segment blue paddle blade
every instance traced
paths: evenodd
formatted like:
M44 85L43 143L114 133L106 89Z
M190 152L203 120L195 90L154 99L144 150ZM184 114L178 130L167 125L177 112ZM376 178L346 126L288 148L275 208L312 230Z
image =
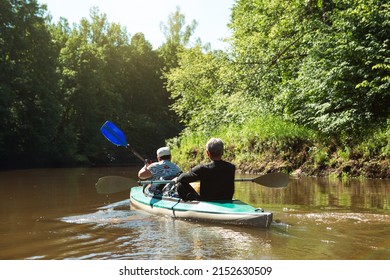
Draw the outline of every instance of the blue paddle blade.
M118 146L126 146L128 145L124 133L116 126L111 122L109 121L107 121L102 125L101 130L100 128L102 134L112 143Z

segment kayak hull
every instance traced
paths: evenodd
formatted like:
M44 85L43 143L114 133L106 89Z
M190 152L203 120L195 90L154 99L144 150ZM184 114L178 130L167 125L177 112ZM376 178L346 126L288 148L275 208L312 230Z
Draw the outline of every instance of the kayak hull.
M261 209L255 208L239 200L219 201L191 201L185 202L178 198L151 194L143 191L143 187L133 187L130 192L130 201L131 209L141 210L152 214L170 216L174 218L217 223L254 226L262 228L269 228L272 221L272 212L265 212Z

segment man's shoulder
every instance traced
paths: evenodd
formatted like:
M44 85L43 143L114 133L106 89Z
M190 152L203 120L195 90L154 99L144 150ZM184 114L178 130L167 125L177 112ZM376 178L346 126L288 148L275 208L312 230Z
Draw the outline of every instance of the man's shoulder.
M220 160L219 163L219 164L229 167L235 168L235 165L232 163L224 160Z
M226 166L229 170L235 171L235 167L236 168L234 164L230 162L224 161Z
M150 169L163 169L165 165L166 167L167 165L167 163L163 162L159 161L161 162L155 162L151 163L148 167Z
M170 161L166 160L164 160L162 164L164 165L168 165L168 166L180 169L176 164Z
M222 160L218 160L220 161L213 161L209 163L205 164L201 164L193 168L193 170L211 169L219 168L235 170L235 165L229 162Z

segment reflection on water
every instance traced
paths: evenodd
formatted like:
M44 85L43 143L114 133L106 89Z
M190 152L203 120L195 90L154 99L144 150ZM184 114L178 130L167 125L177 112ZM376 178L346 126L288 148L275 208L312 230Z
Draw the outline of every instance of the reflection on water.
M140 212L129 210L129 199L101 207L94 213L64 217L59 220L72 224L88 224L95 228L104 228L104 237L98 238L85 234L70 237L77 240L76 244L83 243L91 243L91 237L94 242L102 242L109 248L116 248L110 253L107 258L112 258L114 254L116 259L218 259L225 254L240 259L251 259L255 257L250 249L255 245L263 247L262 251L271 248L267 238L268 232L264 230L254 230L253 234L243 231L237 231L238 228L179 220L168 217L159 217ZM125 234L113 239L107 238L108 232L125 230ZM95 255L87 255L87 258L106 258L105 255Z
M287 188L281 189L266 188L252 183L237 183L235 197L253 205L274 212L274 221L269 230L248 227L219 225L178 220L150 215L139 211L130 211L128 192L111 195L98 195L93 187L99 177L109 175L134 177L139 168L89 168L6 171L0 172L0 194L2 201L0 208L0 259L390 259L390 242L388 238L390 231L390 182L383 180L350 180L343 183L336 179L292 178Z
M333 209L353 211L369 211L384 212L388 213L390 209L390 180L351 179L347 181L341 181L336 178L297 178L291 177L288 188L284 189L258 188L258 185L243 183L236 186L236 195L249 199L252 204L272 205L279 205L284 208L288 207L310 209L330 210Z

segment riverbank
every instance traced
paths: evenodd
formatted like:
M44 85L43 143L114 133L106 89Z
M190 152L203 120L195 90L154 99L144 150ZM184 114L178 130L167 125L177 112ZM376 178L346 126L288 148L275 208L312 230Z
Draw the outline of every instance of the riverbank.
M238 172L242 174L260 174L274 172L286 172L295 176L305 176L324 177L328 176L335 177L358 177L384 179L390 179L390 164L388 159L375 158L371 159L362 158L358 159L343 159L336 153L327 158L319 159L313 156L307 151L300 151L290 154L289 157L276 155L271 153L253 156L247 160L238 160L230 156L226 159L235 163ZM197 163L191 161L192 165L181 161L177 164L189 168ZM203 157L199 162L204 162L208 160Z
M390 179L390 165L388 160L377 160L375 159L368 161L362 159L345 161L338 159L334 159L336 163L332 166L317 166L310 162L306 162L300 166L295 166L291 162L282 160L266 162L255 162L239 163L237 166L237 172L244 174L256 174L283 171L295 176L307 176L324 177L328 176L339 177L358 177L384 179Z
M377 131L363 140L352 145L335 144L329 141L325 141L314 132L294 124L276 119L258 118L239 125L233 124L206 134L192 131L186 131L179 137L168 141L173 153L173 160L179 164L184 170L196 165L200 162L206 162L205 144L211 136L223 139L225 146L225 159L234 163L238 172L245 174L256 174L280 171L299 176L310 176L357 177L390 179L390 163L389 159L390 153L389 130Z
M236 163L238 172L245 174L253 174L266 173L278 171L283 171L296 176L309 176L324 177L328 176L339 177L360 177L369 178L390 179L390 163L388 158L384 157L376 157L368 158L363 156L358 158L353 158L347 157L341 152L328 153L325 149L321 149L313 147L309 148L302 147L302 149L289 151L283 150L277 152L271 149L253 157L248 161L241 160ZM233 162L236 160L231 158Z

